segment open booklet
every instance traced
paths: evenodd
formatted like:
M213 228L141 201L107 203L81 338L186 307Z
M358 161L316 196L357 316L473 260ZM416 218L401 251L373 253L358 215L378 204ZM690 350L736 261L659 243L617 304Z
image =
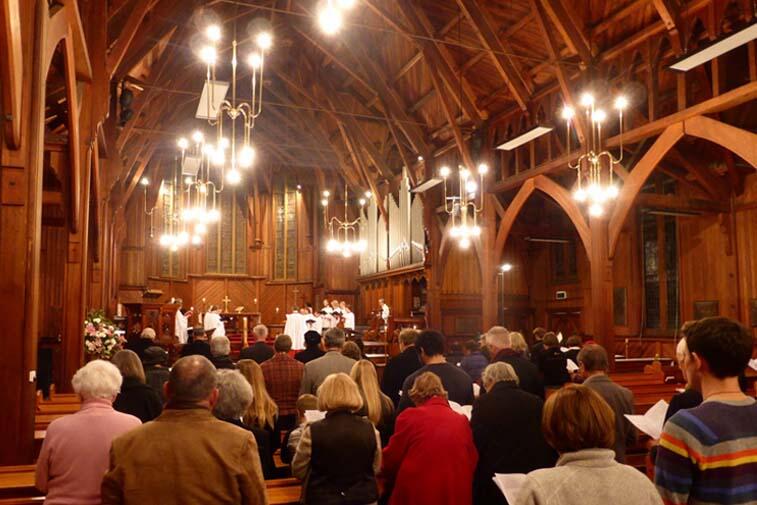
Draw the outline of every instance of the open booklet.
M326 412L321 411L317 410L305 410L305 419L308 424L316 422L321 420L325 418Z
M472 405L467 405L463 406L458 403L453 401L448 401L449 404L453 411L460 414L464 415L469 420L471 419L472 411Z
M748 366L754 370L757 371L757 359L750 359Z
M574 360L568 358L566 364L566 368L569 373L573 373L581 368L573 361Z
M505 497L509 505L515 505L516 502L522 488L525 484L526 478L525 474L512 473L514 474L495 474L493 480Z
M666 413L668 409L668 403L664 400L659 400L656 404L649 409L644 415L624 415L628 420L641 431L648 435L652 438L656 440L660 438L663 428Z

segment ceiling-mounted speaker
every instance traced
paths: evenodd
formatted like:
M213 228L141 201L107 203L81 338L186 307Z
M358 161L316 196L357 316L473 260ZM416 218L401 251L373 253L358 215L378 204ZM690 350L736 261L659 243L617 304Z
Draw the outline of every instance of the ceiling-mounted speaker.
M222 102L224 101L229 88L229 83L222 81L205 81L195 117L198 119L215 119Z

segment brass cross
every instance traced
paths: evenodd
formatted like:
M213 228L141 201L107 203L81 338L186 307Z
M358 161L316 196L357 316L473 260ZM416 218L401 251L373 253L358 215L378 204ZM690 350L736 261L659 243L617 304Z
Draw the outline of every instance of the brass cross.
M228 313L229 312L228 308L231 301L231 299L226 295L222 300L222 301L224 305L224 313Z

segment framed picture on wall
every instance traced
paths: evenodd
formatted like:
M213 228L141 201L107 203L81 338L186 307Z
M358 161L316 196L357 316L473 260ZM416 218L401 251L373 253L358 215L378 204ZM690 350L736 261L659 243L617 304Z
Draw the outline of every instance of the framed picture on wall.
M719 315L719 302L716 300L711 300L707 301L694 301L694 319L698 320L707 317L713 317Z

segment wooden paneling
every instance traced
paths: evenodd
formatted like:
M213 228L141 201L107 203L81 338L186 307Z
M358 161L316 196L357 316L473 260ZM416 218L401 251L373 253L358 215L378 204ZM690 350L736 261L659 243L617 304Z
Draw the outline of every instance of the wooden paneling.
M63 268L68 239L66 229L59 226L42 226L40 261L40 296L39 327L40 337L51 337L56 338L62 334L61 322L65 303L63 295L64 269Z
M481 291L481 273L479 261L473 248L465 250L461 249L454 244L451 244L446 264L443 266L444 270L441 293L446 294L480 295Z

